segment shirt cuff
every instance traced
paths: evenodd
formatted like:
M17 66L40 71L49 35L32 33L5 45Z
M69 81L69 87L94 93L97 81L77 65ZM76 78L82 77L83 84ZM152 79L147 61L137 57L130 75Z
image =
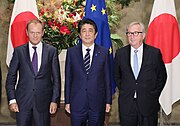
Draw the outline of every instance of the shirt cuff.
M9 105L10 105L14 103L16 103L16 99L13 99L9 101Z

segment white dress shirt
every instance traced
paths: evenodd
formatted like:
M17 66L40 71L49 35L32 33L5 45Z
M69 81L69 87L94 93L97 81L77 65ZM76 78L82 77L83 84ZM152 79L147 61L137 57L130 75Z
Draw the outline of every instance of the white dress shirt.
M136 49L131 46L131 67L134 72L134 70L133 65L134 67L134 63L133 60L134 62L134 57L135 53L134 50L138 50L137 54L138 58L138 67L139 65L138 69L139 67L138 72L139 73L142 63L143 53L143 44L138 48ZM135 90L134 97L135 98L137 98L137 95Z

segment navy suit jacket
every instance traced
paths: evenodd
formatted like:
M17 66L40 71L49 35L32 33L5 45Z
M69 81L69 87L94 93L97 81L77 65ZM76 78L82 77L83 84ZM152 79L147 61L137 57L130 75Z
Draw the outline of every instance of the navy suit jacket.
M92 61L91 63L91 67L88 76L86 73L84 68L82 50L82 45L80 44L76 46L68 49L67 52L66 60L65 75L65 102L66 104L70 104L71 108L71 111L81 111L86 105L88 100L88 102L89 106L92 110L97 112L101 111L105 111L105 105L107 104L111 104L112 100L111 87L110 72L110 68L109 51L103 47L99 46L100 45L95 44Z
M31 108L32 108L34 101L38 111L43 112L49 110L50 104L50 102L54 102L59 104L60 98L60 83L61 85L60 76L60 69L58 57L58 52L56 48L51 46L44 43L43 42L42 55L42 59L40 68L38 74L35 76L30 58L29 49L28 44L23 45L18 47L14 49L13 58L12 58L8 72L6 83L6 90L7 92L8 100L16 99L18 105L20 110L27 110ZM15 89L16 82L17 78L18 72L19 74L17 88Z
M142 63L137 80L135 80L135 79L132 68L131 69L130 58L131 60L130 56L131 49L130 45L128 45L122 48L117 50L115 57L115 62L114 77L116 84L119 89L119 104L120 114L127 115L129 114L133 104L134 95L135 89L137 93L137 103L139 107L140 112L145 116L153 114L158 112L160 106L158 100L162 90L165 85L167 77L167 75L165 67L160 50L144 43L143 48L143 54Z

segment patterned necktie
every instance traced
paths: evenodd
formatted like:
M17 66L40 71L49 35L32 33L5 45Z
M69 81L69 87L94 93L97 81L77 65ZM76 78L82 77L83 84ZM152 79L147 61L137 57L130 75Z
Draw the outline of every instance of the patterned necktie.
M85 54L84 61L84 65L86 73L87 75L89 73L90 67L90 49L88 48L86 49L87 53Z
M34 49L34 53L32 59L32 64L35 75L37 75L38 71L38 58L36 48L38 47L33 46L35 47L31 47Z
M134 75L136 79L137 79L139 67L138 62L138 58L137 54L138 50L134 50L134 67L133 65L134 71Z

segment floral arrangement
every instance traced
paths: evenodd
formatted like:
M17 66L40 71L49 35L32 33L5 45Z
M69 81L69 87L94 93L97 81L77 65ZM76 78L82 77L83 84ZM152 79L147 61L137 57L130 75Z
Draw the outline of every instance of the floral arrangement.
M74 46L75 45L78 43L78 36L77 27L78 23L82 18L84 14L84 4L85 4L83 0L65 0L61 1L57 0L58 1L52 0L50 2L39 0L37 2L39 13L39 18L45 25L45 33L43 38L43 42L44 41L49 44L54 46L55 47L59 50L59 52L63 49Z
M77 27L78 23L82 18L84 14L85 0L36 0L37 2L38 9L39 13L39 17L45 24L45 34L43 38L43 40L47 43L56 47L60 53L62 49L67 49L65 48L71 47L77 44L78 42L78 36ZM116 30L121 17L123 16L121 13L120 8L123 8L124 6L128 6L131 1L140 1L138 0L125 0L127 1L121 0L105 0L106 2L107 11L108 15L108 20L111 31L111 37L113 44L118 47L122 47L123 43L122 45L121 37L116 34L112 34L112 33L116 33ZM13 3L16 1L14 0L7 0L11 3Z

